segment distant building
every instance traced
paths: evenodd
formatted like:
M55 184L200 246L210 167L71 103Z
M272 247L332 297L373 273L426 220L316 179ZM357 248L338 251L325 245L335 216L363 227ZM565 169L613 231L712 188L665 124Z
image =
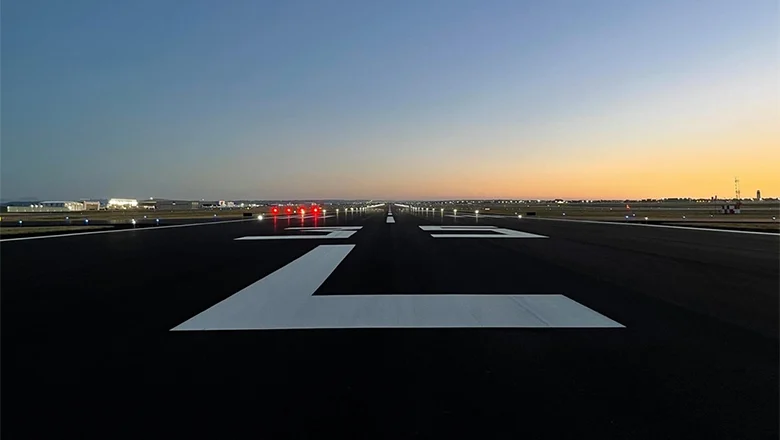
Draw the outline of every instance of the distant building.
M100 202L98 201L83 201L83 207L85 211L89 211L98 210L100 209Z
M192 210L199 209L202 204L198 201L175 200L159 199L155 199L153 200L145 200L140 202L138 206L142 208L160 211L187 210Z
M761 191L759 190L757 190L756 193L756 199L757 201L761 201L762 199L761 195Z
M80 211L84 210L84 203L75 201L46 201L42 202L38 202L23 206L7 206L7 212L59 212Z
M107 208L112 209L121 209L134 208L138 207L138 201L135 199L127 199L113 198L108 200Z

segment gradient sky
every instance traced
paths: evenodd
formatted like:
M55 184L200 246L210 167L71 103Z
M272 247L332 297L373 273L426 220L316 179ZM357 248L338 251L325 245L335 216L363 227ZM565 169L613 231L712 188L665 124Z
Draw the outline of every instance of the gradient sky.
M2 0L2 129L0 194L5 198L157 197L223 199L252 198L613 198L733 196L733 176L740 176L743 195L780 196L780 92L778 82L778 4L776 0L639 1L613 0L420 0L398 1L334 0L195 0L69 1Z

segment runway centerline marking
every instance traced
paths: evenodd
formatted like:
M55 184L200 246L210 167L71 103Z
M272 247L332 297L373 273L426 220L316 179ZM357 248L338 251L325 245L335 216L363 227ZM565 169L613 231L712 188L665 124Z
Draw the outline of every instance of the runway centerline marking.
M177 326L171 331L304 329L385 328L623 328L624 326L563 295L368 295L312 296L356 245L320 245L299 258Z
M430 237L437 238L466 238L497 239L520 238L549 238L546 236L492 226L448 226L426 225L419 226L421 230L431 232L477 232L475 231L489 232L484 234L470 234L432 233Z

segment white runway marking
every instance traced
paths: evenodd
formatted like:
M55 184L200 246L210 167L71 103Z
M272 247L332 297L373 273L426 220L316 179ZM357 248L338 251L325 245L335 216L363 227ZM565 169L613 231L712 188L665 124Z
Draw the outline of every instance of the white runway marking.
M335 226L329 227L323 226L321 227L290 227L285 230L295 230L301 232L308 232L321 233L328 232L324 235L277 235L255 236L244 236L233 240L284 240L307 239L344 239L350 237L363 227L361 226Z
M727 233L771 236L780 237L780 234L768 232L731 230L724 229L704 228L669 225L645 224L641 223L612 222L606 221L580 220L570 220L546 218L538 218L530 217L529 219L537 220L566 222L577 223L587 223L612 225L635 226L656 228L675 229L698 231Z
M354 231L360 230L363 226L320 226L316 227L288 227L284 230L291 230L312 231L318 231L341 230L356 230Z
M620 324L562 295L381 295L311 296L348 255L355 245L322 245L280 269L172 329L172 331L297 329L376 328L554 328L562 327L587 328L624 328Z
M29 240L35 240L67 237L113 233L132 232L167 229L210 225L241 222L260 221L255 218L246 219L219 221L205 222L188 224L144 227L115 230L108 230L90 231L51 235L28 237L23 237L3 239L0 242L5 242Z
M394 218L392 217L387 217L386 219L386 223L390 224L394 224L395 222Z
M485 234L430 234L434 238L472 238L491 239L522 238L549 238L546 236L492 226L449 226L427 225L423 225L419 228L424 231L450 232L455 231L463 232L474 231L490 232Z

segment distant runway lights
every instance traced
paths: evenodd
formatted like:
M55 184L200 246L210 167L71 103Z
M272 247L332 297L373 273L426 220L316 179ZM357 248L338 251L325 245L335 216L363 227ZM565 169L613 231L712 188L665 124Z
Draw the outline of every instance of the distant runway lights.
M686 216L684 215L681 217L684 219L686 219Z
M518 215L518 218L521 219L522 219L522 215Z
M646 215L646 217L644 217L645 222L646 221L649 219Z
M217 216L217 214L214 214L213 217L216 218Z
M20 225L22 225L23 221L21 220L19 220L18 223Z
M563 216L567 216L566 215L565 211L564 213L562 213Z
M453 212L456 216L457 213L457 209L453 209Z
M338 214L339 213L339 209L336 209L336 213Z
M158 223L159 225L160 220L158 217L156 220L157 225Z
M625 219L628 219L630 217L627 215L625 215Z
M324 216L327 212L327 210L324 210L322 212Z
M263 215L261 214L257 216L257 220L263 220Z
M135 226L136 225L136 221L135 219L131 219L131 224Z
M773 215L772 220L776 220L776 216L774 216Z
M90 220L86 219L84 220L85 224L88 224L90 222L88 221Z
M479 210L475 210L475 215L478 215L479 214Z

